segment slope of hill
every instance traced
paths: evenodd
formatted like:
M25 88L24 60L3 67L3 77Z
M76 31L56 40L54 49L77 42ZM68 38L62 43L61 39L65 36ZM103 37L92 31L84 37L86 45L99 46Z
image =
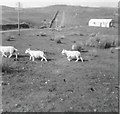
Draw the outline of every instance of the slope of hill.
M10 11L14 11L15 9L15 8L2 5L1 4L0 9L2 9L2 11L8 11L6 12Z
M117 15L116 17L115 13L117 10L117 8L96 8L86 7L76 6L58 5L55 5L46 7L38 8L23 8L20 12L20 21L23 22L23 21L26 22L32 23L33 25L40 26L42 21L45 19L49 22L53 17L57 11L58 10L59 10L58 19L58 24L62 16L62 13L64 10L65 14L65 25L68 26L85 25L86 25L89 20L89 19L94 18L112 18L116 20L117 22ZM15 8L8 7L4 6L2 6L2 24L13 23L17 23L17 10L15 10Z

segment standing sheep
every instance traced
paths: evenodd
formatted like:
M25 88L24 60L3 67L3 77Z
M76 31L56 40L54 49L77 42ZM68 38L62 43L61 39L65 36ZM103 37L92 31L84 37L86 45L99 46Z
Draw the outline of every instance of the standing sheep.
M61 55L66 55L69 62L71 59L77 58L76 59L75 63L76 62L77 62L80 58L83 63L83 58L81 57L81 53L78 51L70 51L63 49L61 53L63 54Z
M37 50L30 50L30 48L26 50L25 53L30 55L30 59L29 57L30 61L32 59L33 62L35 58L42 58L41 61L43 61L43 58L47 63L47 58L46 60L45 55L43 51Z
M16 60L17 58L17 54L20 54L16 52L18 52L18 49L17 49L12 46L0 46L0 52L2 53L2 57L5 56L3 57L7 57L6 53L9 53L9 57L7 58L10 58L14 53L16 56Z

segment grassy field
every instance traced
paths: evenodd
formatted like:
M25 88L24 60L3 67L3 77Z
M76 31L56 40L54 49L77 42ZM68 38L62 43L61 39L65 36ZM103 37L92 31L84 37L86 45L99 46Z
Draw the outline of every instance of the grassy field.
M99 28L89 27L85 25L86 21L89 17L86 18L88 12L94 15L98 15L98 13L94 14L93 9L83 8L84 14L79 16L81 21L74 21L61 31L57 31L53 29L38 29L26 31L21 31L21 35L19 37L17 32L8 32L2 33L2 45L10 45L14 46L19 50L20 54L17 61L14 56L9 59L4 57L0 66L2 70L2 95L3 111L6 112L117 112L118 110L118 55L118 50L111 51L110 49L102 49L94 47L89 47L85 45L89 38L91 34L97 34L99 31L99 38L104 36L109 39L114 40L118 39L117 28ZM70 50L74 42L83 42L85 51L80 53L84 60L83 64L80 60L77 64L74 60L69 62L66 57L61 54L62 49ZM39 59L35 59L35 63L29 60L29 55L25 54L25 50L28 48L35 49L39 49L44 51L49 62L42 61L42 63ZM55 40L57 36L62 43L59 43ZM49 11L53 11L54 7L49 7ZM48 10L40 10L44 14ZM99 13L100 17L104 17L103 15ZM37 17L34 22L39 23L39 21L36 21ZM96 9L98 12L102 9ZM72 20L68 20L67 22L72 22ZM82 21L84 21L83 25L81 26ZM73 11L72 9L67 11ZM83 16L84 20L81 20ZM11 38L13 40L7 40Z

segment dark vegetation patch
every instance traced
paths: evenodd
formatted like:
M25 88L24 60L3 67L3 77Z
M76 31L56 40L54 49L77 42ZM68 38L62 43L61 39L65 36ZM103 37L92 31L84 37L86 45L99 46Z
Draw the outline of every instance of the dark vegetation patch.
M84 36L84 34L83 33L79 33L75 32L76 33L70 33L70 36Z
M86 46L99 48L104 49L111 48L112 47L116 47L118 45L118 41L116 36L113 36L111 37L107 35L98 35L100 36L90 37L86 42Z
M6 24L4 25L0 25L0 27L3 29L1 30L6 30L17 29L18 28L18 24ZM25 23L21 23L20 26L20 28L30 28L29 24Z
M63 44L62 39L65 39L65 36L63 35L56 35L53 37L49 39L52 41L54 41L58 44L62 44L62 42Z
M8 41L15 41L15 37L13 36L9 36L5 39Z
M84 50L84 43L81 41L82 42L78 41L72 45L72 50L76 51L80 51Z
M60 39L55 39L55 42L59 44L61 44L62 43Z
M46 33L41 33L40 35L44 37L48 36L47 35Z
M12 74L17 73L24 72L26 71L19 66L13 66L15 67L11 66L11 64L7 62L5 62L1 64L0 68L2 71L2 73L7 74Z

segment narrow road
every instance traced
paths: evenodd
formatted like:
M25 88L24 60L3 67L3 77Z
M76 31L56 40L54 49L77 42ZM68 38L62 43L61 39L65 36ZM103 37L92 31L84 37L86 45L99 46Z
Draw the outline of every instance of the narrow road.
M33 30L43 30L43 29L31 28L27 29L20 29L20 31L24 31ZM0 33L12 32L17 31L19 30L17 29L13 30L8 30L0 31ZM46 29L53 29L51 28L43 28Z
M18 31L18 29L14 30L10 30L0 31L0 33L11 32ZM33 29L29 28L31 29L20 29L20 31L24 31L33 30L39 30L34 28Z

